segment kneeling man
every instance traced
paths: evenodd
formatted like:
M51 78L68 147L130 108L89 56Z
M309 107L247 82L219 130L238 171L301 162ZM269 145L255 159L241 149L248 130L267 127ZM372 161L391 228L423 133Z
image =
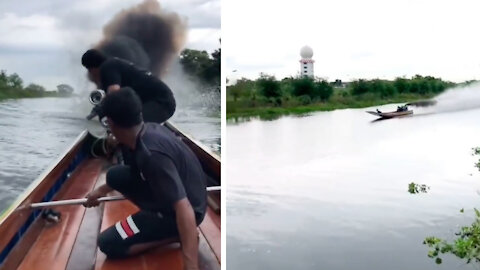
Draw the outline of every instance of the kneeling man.
M144 123L142 119L142 105L140 99L131 88L123 88L106 96L102 104L102 108L110 128L120 145L129 151L133 159L130 165L118 165L113 167L107 172L105 185L99 187L87 195L88 200L85 206L90 207L99 205L98 199L113 190L117 190L139 207L140 211L120 221L100 234L98 241L99 248L110 258L120 258L139 253L155 246L180 240L182 249L185 269L198 269L198 236L197 227L204 218L207 204L206 177L199 161L190 149L185 144L163 125L154 123Z

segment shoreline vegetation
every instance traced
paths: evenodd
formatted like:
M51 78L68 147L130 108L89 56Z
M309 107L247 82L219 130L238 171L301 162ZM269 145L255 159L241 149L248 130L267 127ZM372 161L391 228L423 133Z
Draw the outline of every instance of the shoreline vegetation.
M57 90L51 91L47 91L43 86L35 84L29 84L28 86L24 87L22 78L18 74L14 73L9 75L5 70L0 70L0 101L11 99L31 98L52 97L68 97L73 95L73 89L70 85L62 84L57 86Z
M180 62L185 73L194 79L207 88L215 87L220 92L220 88L221 54L221 48L216 49L210 54L206 51L202 51L190 49L187 48L182 51L180 55Z
M330 111L338 109L371 107L394 103L403 103L429 99L458 84L430 76L417 75L409 79L405 78L397 78L393 81L376 79L372 80L356 80L345 84L339 80L330 82L317 78L302 77L298 78L290 77L278 80L273 76L262 74L257 80L251 80L244 78L240 79L233 85L227 86L227 119L232 120L255 117L268 120L277 118L284 115L299 115L316 111Z
M200 84L200 91L207 91L213 89L220 92L220 78L221 56L221 47L209 54L207 51L202 51L190 49L186 49L181 52L180 58L180 62L185 73ZM24 81L17 73L7 74L7 70L0 70L0 101L8 99L33 98L50 97L69 97L74 95L74 89L70 86L66 84L61 84L57 86L57 90L48 91L43 86L36 84L30 84L24 88Z

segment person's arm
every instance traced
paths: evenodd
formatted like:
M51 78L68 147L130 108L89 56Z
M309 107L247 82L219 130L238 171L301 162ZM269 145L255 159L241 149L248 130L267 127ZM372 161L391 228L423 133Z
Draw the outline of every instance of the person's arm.
M176 223L180 238L185 270L198 270L198 241L197 237L198 233L194 211L187 197L185 189L177 169L171 158L162 153L154 152L145 164L143 173L146 178L152 185L155 195L163 201L165 201L172 205L176 215Z
M196 222L194 212L187 198L185 198L177 202L176 202L174 206L176 214L176 219L177 227L179 232L182 250L184 265L185 270L198 270L198 237Z
M121 74L119 68L120 63L114 60L107 60L107 62L102 65L100 69L100 78L102 86L107 93L107 94L114 91L118 91L120 89L121 85Z
M116 84L108 86L107 90L107 94L108 93L120 90L120 88L121 88L119 84Z
M114 190L107 185L105 184L103 185L92 191L86 196L87 200L88 201L83 204L86 207L95 207L99 205L98 198L103 197L108 193Z

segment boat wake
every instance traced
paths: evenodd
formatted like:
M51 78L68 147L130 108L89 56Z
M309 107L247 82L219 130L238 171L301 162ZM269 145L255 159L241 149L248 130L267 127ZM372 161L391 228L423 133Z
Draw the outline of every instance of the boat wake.
M480 83L473 83L468 85L453 88L439 95L433 99L433 102L425 102L411 103L412 106L424 107L427 105L431 105L431 111L423 113L425 114L440 113L460 111L476 109L480 108Z

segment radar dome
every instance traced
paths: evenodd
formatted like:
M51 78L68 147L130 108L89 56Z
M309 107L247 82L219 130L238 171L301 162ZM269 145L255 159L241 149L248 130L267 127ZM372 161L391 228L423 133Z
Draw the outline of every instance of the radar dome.
M302 58L312 58L313 56L313 52L312 48L308 46L305 46L301 48L300 54Z

